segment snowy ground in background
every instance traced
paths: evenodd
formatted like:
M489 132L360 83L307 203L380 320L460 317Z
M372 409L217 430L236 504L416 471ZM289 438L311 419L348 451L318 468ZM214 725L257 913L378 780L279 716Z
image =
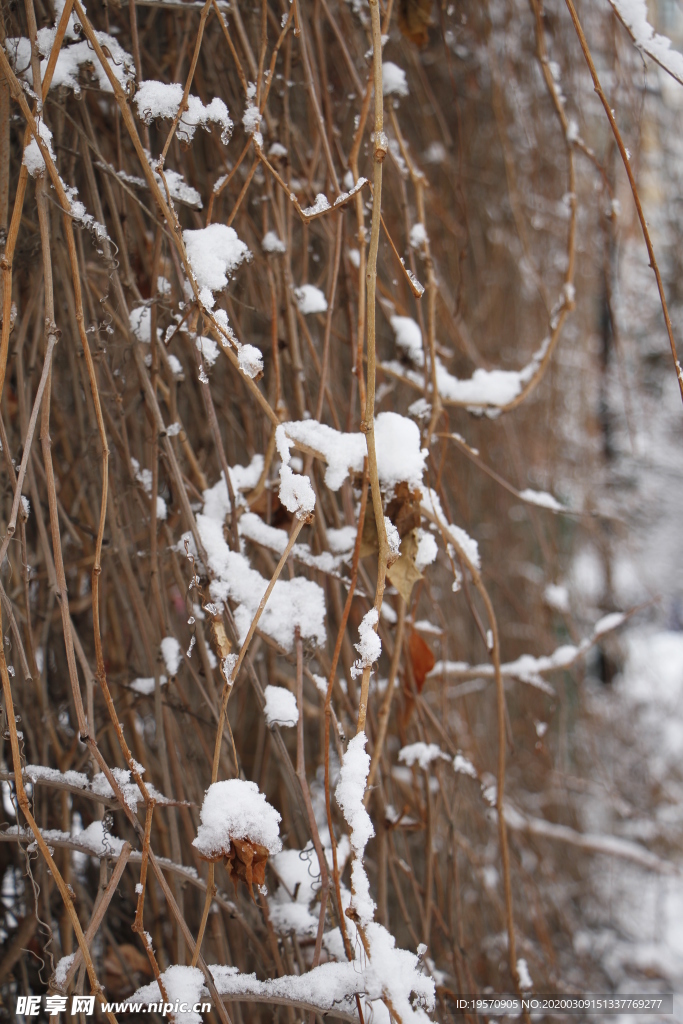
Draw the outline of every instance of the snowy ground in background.
M639 842L675 865L679 873L665 878L624 862L595 859L594 888L602 905L590 927L574 936L575 951L602 968L617 992L675 991L674 1014L661 1020L683 1022L683 651L683 412L656 292L641 240L636 238L621 250L619 316L625 346L630 396L626 399L615 370L609 398L618 428L618 456L608 471L606 497L617 520L612 536L614 602L622 610L652 602L622 628L619 637L621 667L612 685L591 687L591 710L604 724L604 769L610 777L610 791L620 795L622 807L608 794L587 797L582 808L584 829L607 831ZM604 593L602 562L589 546L578 553L570 578L574 599L586 606L599 606ZM672 204L680 200L679 161L662 161L654 172L668 178L662 192ZM611 1022L655 1021L659 1017L604 1017ZM679 307L674 314L679 345L683 318ZM632 444L624 415L630 401ZM670 216L666 199L661 205L666 219ZM674 230L668 220L662 231Z

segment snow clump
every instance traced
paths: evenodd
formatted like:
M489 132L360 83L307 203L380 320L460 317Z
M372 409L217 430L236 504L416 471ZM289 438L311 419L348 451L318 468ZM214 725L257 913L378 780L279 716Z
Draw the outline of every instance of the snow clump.
M382 64L382 79L383 93L385 96L392 95L406 97L409 92L405 71L393 62L387 61Z
M292 442L287 436L283 426L279 425L276 430L276 444L282 463L280 469L280 487L279 496L282 503L290 512L294 512L299 519L304 519L312 513L315 506L315 495L308 477L294 473L289 465L291 457L289 453Z
M36 140L33 136L25 149L22 162L26 167L30 175L34 178L41 175L45 172L46 168L45 162ZM38 121L37 126L40 137L48 151L49 155L54 163L56 159L52 146L52 132L43 121Z
M306 315L321 312L326 312L328 307L326 298L323 292L315 286L310 284L305 284L300 287L295 289L294 293L297 304L302 314Z
M282 253L286 252L286 244L282 241L274 230L269 230L264 236L261 244L264 251L268 253Z
M181 658L181 648L177 639L171 636L167 636L162 639L160 646L163 659L169 676L173 677L177 675L180 666Z
M372 822L363 802L365 788L370 767L370 757L365 748L367 737L362 732L355 735L348 745L342 761L339 781L335 793L337 802L351 831L351 844L354 856L351 878L353 893L350 905L357 913L362 924L366 925L373 921L375 905L370 895L368 878L365 872L362 860L366 844L375 834Z
M135 94L134 100L139 116L148 125L156 118L173 119L177 114L183 98L183 87L181 83L164 83L153 80L141 82ZM183 111L177 127L177 136L181 142L189 142L193 139L196 129L200 125L208 131L210 122L218 124L221 129L221 139L225 145L229 141L233 126L225 102L216 96L206 107L197 96L189 95L187 99L187 108Z
M366 667L370 667L375 662L379 660L382 648L381 641L375 629L378 622L378 614L377 609L373 607L365 614L359 626L360 642L354 645L360 656L351 668L351 673L354 678L361 674Z
M231 275L251 254L245 243L241 241L233 228L216 222L203 229L183 231L183 238L190 264L200 290L200 299L205 308L212 309L215 303L213 292L225 288Z
M431 743L417 742L403 747L399 753L399 761L410 767L417 763L425 771L431 763L436 760L441 759L449 760L448 756L444 753L437 744Z
M248 841L266 848L269 854L279 853L282 848L279 832L280 815L268 802L256 783L236 778L213 783L206 792L200 813L200 825L193 845L204 859L215 860L226 857L230 850L231 838Z
M298 723L299 715L296 699L293 693L285 687L269 685L265 689L265 696L266 700L264 712L268 726L278 725L286 727L293 727Z
M238 364L242 372L248 377L253 379L259 376L263 371L263 358L261 350L250 344L242 344L238 351Z
M173 1004L183 1004L190 1009L173 1011L173 1019L184 1024L202 1024L202 1016L191 1008L201 1003L205 981L203 972L197 967L178 965L171 965L161 976L169 1002ZM155 981L135 991L134 1001L148 1005L163 1002L158 982Z

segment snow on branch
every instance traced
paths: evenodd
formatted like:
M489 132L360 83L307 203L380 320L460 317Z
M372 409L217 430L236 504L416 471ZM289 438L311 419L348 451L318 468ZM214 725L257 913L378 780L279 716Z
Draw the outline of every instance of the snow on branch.
M680 868L671 861L666 861L637 843L617 836L582 833L567 826L528 816L506 803L504 811L505 821L510 829L538 837L560 842L592 852L630 861L663 875L680 875Z
M375 835L374 827L363 802L366 783L370 767L370 757L365 748L367 740L365 733L358 733L349 743L342 762L339 780L335 793L335 797L350 830L350 837L353 856L351 880L353 892L351 900L351 906L362 924L367 924L373 920L375 905L370 894L369 883L363 862L365 848L370 838Z
M244 261L251 259L251 254L246 244L239 239L235 230L231 227L216 223L204 228L183 231L183 237L189 262L199 288L199 297L204 307L208 310L214 309L215 301L213 292L221 290L227 286L229 278Z
M231 842L235 840L246 840L264 847L269 854L279 853L282 848L279 832L280 815L268 802L255 783L238 779L230 779L212 784L206 792L200 813L200 825L193 845L202 858L209 860L221 859L230 853Z
M673 48L670 38L656 32L648 20L648 10L646 0L608 0L618 17L639 49L649 56L683 86L683 54Z
M351 668L351 675L355 678L362 674L364 669L371 666L380 659L382 647L381 641L376 631L379 617L377 609L372 607L364 616L359 626L359 632L360 640L355 646L360 656Z
M540 688L550 695L555 696L555 690L541 677L546 673L569 668L597 642L606 634L620 627L628 617L623 613L610 613L598 621L594 627L592 634L577 645L569 644L560 645L551 655L543 656L522 655L514 661L502 664L501 671L503 675ZM441 661L436 663L428 677L446 677L463 679L494 678L494 669L490 664L472 665L463 662Z
M75 15L71 14L64 39L70 43L61 47L49 89L55 90L61 87L72 90L76 95L80 95L82 90L80 78L83 68L90 67L97 86L104 93L112 93L113 89L104 69L94 57L93 50L86 40L70 42L77 39ZM134 78L135 71L133 57L123 49L115 37L103 31L96 31L95 35L105 54L110 70L125 90ZM10 37L5 40L5 49L17 75L34 87L31 65L31 41L24 37ZM36 39L39 53L42 58L40 65L41 79L45 75L51 50L56 36L57 25L64 3L58 5L56 21L53 27L45 27L38 30Z
M204 511L197 515L197 529L207 554L208 562L213 578L209 588L213 600L220 605L231 598L236 604L234 615L241 643L246 636L253 618L268 587L268 581L256 570L252 568L247 557L241 553L230 549L224 537L223 525L228 506L226 485L222 481L220 486L205 492ZM293 649L295 631L298 627L303 638L321 645L325 643L325 594L318 584L301 576L290 580L277 580L259 622L259 628L287 651ZM192 547L192 537L186 535L187 544Z
M221 139L225 145L229 141L233 128L233 123L229 116L227 107L219 97L215 97L207 106L197 96L189 95L178 125L177 134L180 141L191 142L199 125L208 131L211 123L217 124L221 130ZM183 86L179 83L166 84L159 81L149 80L141 82L135 94L134 100L139 116L146 124L150 124L155 118L171 119L176 116L180 108L183 96Z
M382 412L375 418L375 440L377 452L379 481L383 489L390 491L403 481L415 490L421 486L426 461L427 451L421 448L419 428L413 421L394 412ZM284 431L300 450L316 455L327 463L324 483L332 490L338 490L348 475L361 473L367 452L366 436L361 433L343 433L314 419L283 423Z
M109 807L119 806L114 792L104 774L98 773L91 779L84 773L72 770L63 772L46 766L29 764L23 769L22 776L24 782L69 792ZM131 782L131 772L126 769L113 768L112 772L123 793L127 804L134 808L143 798L136 783ZM156 803L176 805L180 803L168 798L161 793L151 784L147 783L147 789L153 797ZM14 779L14 772L0 770L0 781L10 781ZM138 765L138 769L144 772L145 769Z
M539 370L550 345L550 338L546 338L527 364L520 371L476 368L471 378L463 380L452 375L443 364L439 357L435 357L436 380L440 398L446 405L463 406L472 411L490 411L494 413L505 408L521 394L524 387L530 383ZM391 322L395 332L397 344L416 366L422 368L424 364L424 354L420 329L416 323L407 317L392 317ZM382 369L392 376L405 382L420 390L424 390L424 374L394 359L381 363Z
M289 511L295 513L297 517L304 520L311 516L315 507L315 494L308 477L293 472L290 466L290 455L289 450L294 444L288 437L283 426L279 425L276 430L276 446L281 459L279 496L282 503Z

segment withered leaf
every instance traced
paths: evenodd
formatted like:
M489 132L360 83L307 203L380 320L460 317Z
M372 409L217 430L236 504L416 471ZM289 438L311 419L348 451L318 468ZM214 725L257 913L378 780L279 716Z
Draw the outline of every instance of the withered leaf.
M407 684L404 689L405 703L401 718L401 729L405 730L410 722L415 706L415 691L421 693L427 676L435 664L435 656L429 647L419 634L413 630L410 636L408 645L410 662L415 689L413 691Z
M418 693L422 691L426 677L435 665L435 657L431 649L416 630L412 630L409 641L409 650L415 683Z
M239 879L243 881L248 889L252 900L254 899L252 885L261 886L265 884L265 871L269 853L266 847L247 839L238 839L231 837L230 844L230 850L226 858L226 868L236 890Z
M419 526L421 521L420 501L421 496L419 491L412 491L406 482L400 482L395 488L393 497L387 506L386 515L396 527L401 538Z
M249 511L256 513L264 519L268 519L270 525L277 527L286 527L292 524L292 515L280 501L277 491L268 491L264 489L260 495L250 504ZM268 509L270 509L270 514L268 518Z
M423 578L415 564L415 560L418 547L418 543L415 531L411 531L402 539L400 547L400 557L387 569L387 575L390 581L396 588L407 605L409 604L412 588L417 581Z
M402 34L420 48L426 45L428 41L428 29L431 23L432 0L400 0L398 15L398 24Z
M117 994L131 993L136 987L133 977L138 974L144 978L149 978L152 974L152 969L147 955L130 943L122 943L117 945L116 952L113 946L109 946L103 963L104 975L108 989Z
M216 655L221 661L227 657L230 653L233 646L228 638L223 624L220 618L216 617L211 620L211 631L214 642Z
M395 487L393 496L386 509L386 517L390 519L397 529L400 537L403 538L420 525L421 520L420 505L420 492L412 491L406 482L400 482ZM376 522L371 505L366 513L361 541L360 556L364 557L378 552L379 546Z
M360 557L365 557L371 554L379 552L379 544L375 517L371 507L366 512L363 527L360 550Z

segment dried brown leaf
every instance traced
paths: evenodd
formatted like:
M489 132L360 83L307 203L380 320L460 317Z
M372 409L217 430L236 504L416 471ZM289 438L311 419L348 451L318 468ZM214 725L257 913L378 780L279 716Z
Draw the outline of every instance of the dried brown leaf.
M230 850L226 859L226 868L236 890L238 881L242 880L248 889L252 900L254 899L252 885L261 886L265 884L265 869L269 854L267 848L248 839L236 839L231 837L231 843Z
M388 568L387 575L391 583L398 590L406 604L409 604L413 586L419 580L423 578L416 566L415 562L418 546L416 533L412 531L403 538L400 548L401 553L397 561Z
M409 650L414 679L418 693L422 691L427 675L433 668L435 664L435 657L431 649L420 635L414 629L410 635L409 644Z
M432 0L401 0L398 13L398 24L402 34L420 48L425 46L428 41L428 29L431 23Z

